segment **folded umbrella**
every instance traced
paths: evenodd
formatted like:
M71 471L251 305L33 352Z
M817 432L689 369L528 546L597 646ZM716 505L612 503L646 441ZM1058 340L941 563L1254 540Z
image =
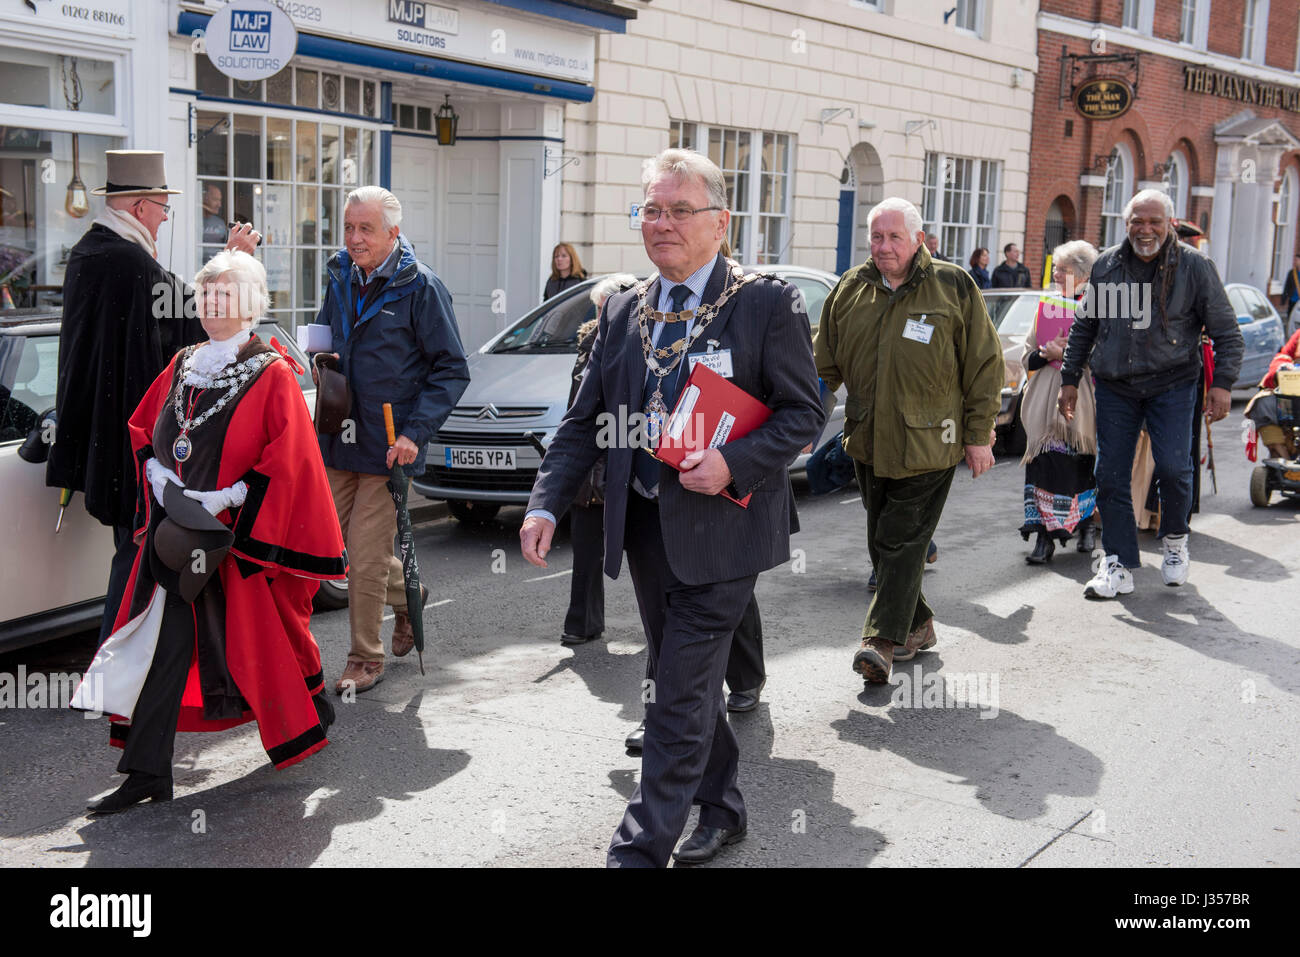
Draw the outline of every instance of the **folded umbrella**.
M402 466L394 460L387 485L396 507L398 534L398 543L402 561L408 614L411 623L421 674L424 674L422 655L425 643L422 613L423 607L417 557L414 545L413 530L407 502L408 480ZM383 410L389 448L396 444L396 436L391 404L385 402Z

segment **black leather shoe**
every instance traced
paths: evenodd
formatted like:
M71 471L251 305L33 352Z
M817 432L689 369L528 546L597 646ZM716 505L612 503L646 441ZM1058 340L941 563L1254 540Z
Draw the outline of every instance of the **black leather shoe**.
M700 864L710 861L719 853L723 846L737 843L746 836L746 827L730 828L722 828L699 825L673 854L674 859L681 864Z
M1095 523L1090 518L1083 527L1079 529L1079 537L1075 547L1077 551L1083 553L1090 553L1096 548L1097 532Z
M1035 547L1032 553L1024 558L1028 564L1039 565L1049 562L1054 554L1055 546L1053 538L1045 532L1038 532Z
M627 751L638 754L642 753L645 733L645 722L644 720L625 738L625 744Z
M604 636L602 631L589 636L579 636L566 633L562 634L561 640L561 644L567 646L573 646L597 640Z
M87 810L93 813L104 814L117 813L145 800L168 801L172 800L172 780L170 776L162 777L136 772L131 772L127 779L116 791L97 801L87 804Z
M731 692L727 699L727 711L735 713L744 713L754 710L759 703L761 691L765 685L765 679L757 688L746 691Z

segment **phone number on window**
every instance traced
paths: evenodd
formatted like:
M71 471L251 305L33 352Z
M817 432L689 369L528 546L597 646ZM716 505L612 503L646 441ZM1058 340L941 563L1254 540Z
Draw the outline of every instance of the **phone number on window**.
M300 21L321 22L323 17L322 9L319 7L287 0L274 0L277 6L292 18Z

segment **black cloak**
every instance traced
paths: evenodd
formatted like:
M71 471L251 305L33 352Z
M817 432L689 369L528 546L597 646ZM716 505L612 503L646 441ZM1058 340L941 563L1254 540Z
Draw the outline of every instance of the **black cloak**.
M179 348L207 339L196 314L192 290L139 246L96 223L71 250L65 274L58 368L56 440L47 462L46 485L85 493L87 511L105 525L130 527L136 509L135 470L126 423L149 387Z

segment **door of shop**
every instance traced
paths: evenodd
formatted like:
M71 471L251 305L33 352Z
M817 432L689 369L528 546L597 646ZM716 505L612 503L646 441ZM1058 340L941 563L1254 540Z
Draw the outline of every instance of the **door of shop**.
M511 320L536 303L503 303L504 294L497 294L503 285L498 273L499 211L499 144L494 140L459 140L454 147L440 147L428 138L397 134L393 137L392 188L403 204L403 231L421 259L435 270L451 292L459 330L466 349L476 348Z

